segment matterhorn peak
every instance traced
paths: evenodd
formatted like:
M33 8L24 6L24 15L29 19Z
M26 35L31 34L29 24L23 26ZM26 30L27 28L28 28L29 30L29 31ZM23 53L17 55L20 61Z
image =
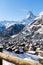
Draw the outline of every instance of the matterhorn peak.
M28 19L31 19L35 17L34 15L30 10L27 14L28 15L24 18Z
M31 11L29 11L26 16L25 19L23 19L21 23L26 25L27 24L28 24L33 21L35 17Z
M32 12L30 10L27 14L27 16L25 18L27 19L33 16L34 16Z

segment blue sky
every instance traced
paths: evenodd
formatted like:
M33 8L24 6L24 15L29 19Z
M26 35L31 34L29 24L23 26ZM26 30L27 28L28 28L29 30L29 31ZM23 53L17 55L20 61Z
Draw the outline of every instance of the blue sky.
M43 11L43 0L0 0L0 21L3 20L10 20L10 21L14 20L18 21L16 20L20 20L24 19L28 12L29 11L31 11L35 14L33 15L37 15L40 11Z

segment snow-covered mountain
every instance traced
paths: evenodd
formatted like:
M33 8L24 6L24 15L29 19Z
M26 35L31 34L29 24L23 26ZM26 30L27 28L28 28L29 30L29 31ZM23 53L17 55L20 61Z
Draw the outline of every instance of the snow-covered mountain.
M15 24L15 21L6 21L5 19L4 21L0 21L0 25L2 26L3 25L3 26L5 26L6 28L10 27L10 26ZM2 25L1 24L2 24Z
M6 32L7 32L7 34L10 33L12 34L13 33L14 34L14 33L17 33L20 32L24 28L25 25L29 24L30 22L32 22L35 17L31 11L28 12L27 16L25 17L25 19L20 22L20 21L6 21L5 19L4 21L0 21L0 30L1 30L1 33L4 32L3 34L6 35ZM13 28L13 31L12 31ZM4 31L3 30L4 29ZM17 31L19 31L17 32ZM13 32L11 33L11 32ZM5 27L5 28L4 27ZM16 29L15 29L16 28ZM10 35L10 34L9 35Z
M33 31L33 35L39 33L40 36L42 34L43 36L43 15L41 11L39 14L30 25L27 25L25 29L30 32L32 33Z
M34 20L35 16L31 11L29 11L26 16L25 19L22 20L21 23L27 25L25 24L29 24Z
M0 21L0 26L2 24L3 25L7 28L11 26L11 25L18 24L25 24L25 25L31 22L32 22L35 17L31 11L29 11L26 16L25 19L24 19L21 21L11 21L3 20L5 21Z
M17 34L23 29L25 25L21 24L8 23L4 25L0 24L1 25L0 28L0 36L4 36L7 37Z
M27 51L29 54L29 51L33 51L38 52L43 51L43 13L41 16L41 14L37 16L36 17L30 25L29 24L25 26L21 32L18 32L20 33L16 35L12 35L9 39L8 45L9 44L9 45L12 44L15 46L12 48L11 47L11 51L14 51L15 53L19 51L18 50L19 46L20 48L21 46L25 53ZM16 50L17 48L17 51L14 50ZM9 50L8 48L7 50ZM41 18L40 19L40 17L41 17ZM10 42L11 43L9 43L9 42Z
M29 41L33 41L35 43L43 43L43 13L42 15L43 12L40 12L33 21L29 26L29 24L25 26L22 32L20 33L19 34L16 38L15 36L15 40L17 38L19 38L19 42L21 39L22 42L26 41L28 41L26 43ZM25 41L23 41L23 40L24 40Z
M20 24L16 24L12 25L5 30L4 33L5 36L11 36L19 33L25 26L26 25Z
M2 43L5 43L4 47L5 46L5 49L10 50L10 51L14 51L16 53L16 51L15 51L17 49L18 50L19 47L22 47L22 49L24 49L24 51L26 52L26 51L34 51L37 52L38 51L39 52L40 50L43 51L43 14L42 15L41 14L37 16L36 17L29 26L29 24L25 26L21 32L19 32L19 34L15 35L13 34L15 31L14 31L14 27L16 30L17 31L18 27L16 26L16 29L15 26L12 26L8 28L8 29L5 34L8 34L6 36L10 35L10 38L6 40L6 37L4 38L4 41ZM12 36L10 34L13 34ZM6 44L6 42L8 43ZM20 26L21 27L21 26ZM12 33L11 33L12 32ZM12 45L13 44L13 45ZM9 47L9 48L8 47ZM18 51L17 51L18 52ZM28 53L29 53L29 52Z
M23 36L25 35L26 36L26 38L29 38L29 39L37 39L37 38L39 39L42 36L43 39L43 30L42 29L43 29L43 12L41 12L35 17L30 10L29 14L27 15L27 17L25 18L25 21L20 22L23 24L24 23L27 24L24 28L24 30L21 24L18 25L15 25L15 23L13 23L12 22L10 23L10 20L9 23L7 22L7 24L4 25L6 26L7 29L6 29L6 31L4 32L4 34L7 32L9 36L10 35L9 33L13 34L14 35L15 32L17 32L19 30L20 31L22 29L23 29L23 32L22 32ZM29 24L29 22L31 22L31 24ZM36 36L40 36L40 37L36 37ZM15 27L15 26L17 26ZM31 21L32 21L32 22ZM9 23L10 23L10 24ZM11 24L12 23L12 24ZM28 24L27 23L28 23ZM21 29L20 28L21 28ZM13 31L13 32L12 32ZM11 32L12 32L12 33Z

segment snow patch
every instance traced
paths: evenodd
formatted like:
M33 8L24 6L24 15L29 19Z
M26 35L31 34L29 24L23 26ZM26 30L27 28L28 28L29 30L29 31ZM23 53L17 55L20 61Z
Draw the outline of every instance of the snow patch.
M5 24L6 28L11 27L9 26L16 24L14 23L7 23Z

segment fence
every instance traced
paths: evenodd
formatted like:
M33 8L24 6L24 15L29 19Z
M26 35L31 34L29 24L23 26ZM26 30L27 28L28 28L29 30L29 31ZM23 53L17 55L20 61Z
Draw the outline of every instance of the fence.
M16 65L40 65L42 64L32 62L28 60L26 60L13 56L6 54L2 53L2 48L0 48L0 65L2 65L2 60L6 60L7 61L15 64Z

